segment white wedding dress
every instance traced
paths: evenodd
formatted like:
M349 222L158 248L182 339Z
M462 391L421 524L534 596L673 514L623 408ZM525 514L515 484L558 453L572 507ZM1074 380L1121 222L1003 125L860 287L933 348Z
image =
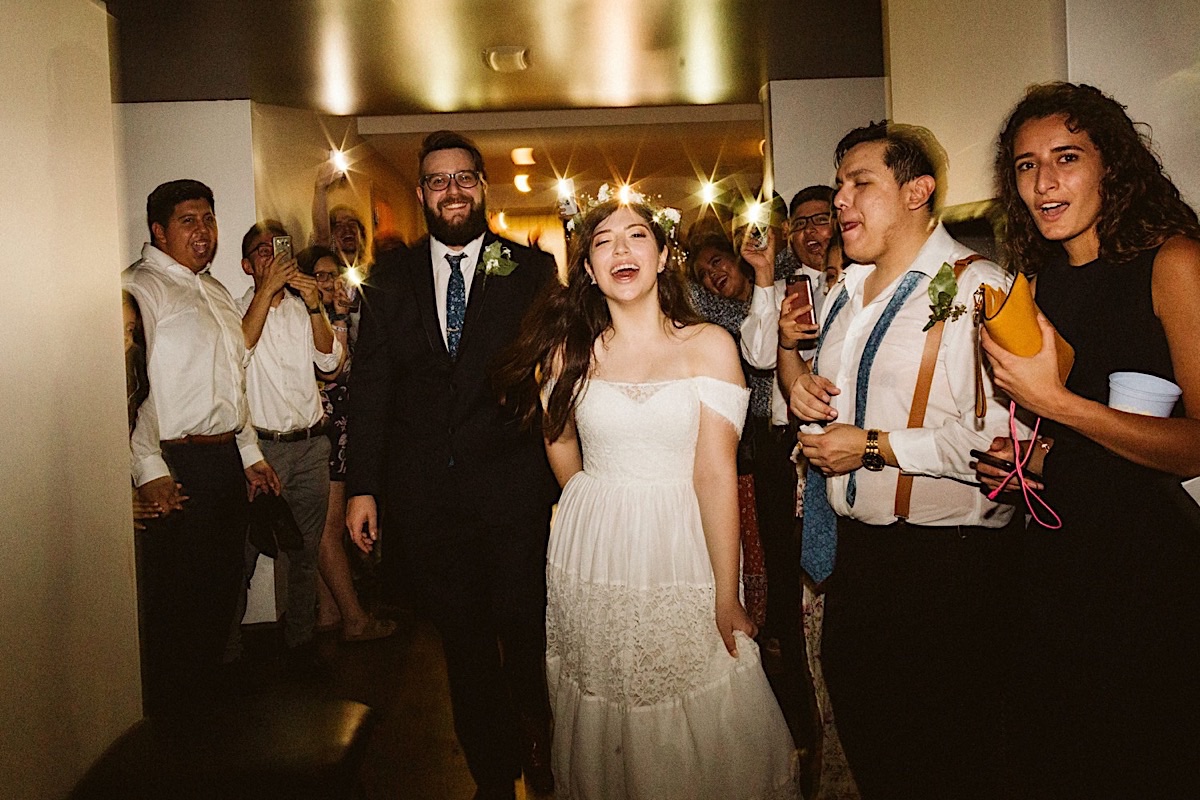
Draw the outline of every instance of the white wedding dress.
M632 800L752 800L798 797L793 772L793 741L761 666L757 644L737 632L738 658L730 657L716 629L714 580L692 478L702 403L740 431L747 407L747 390L706 376L680 380L635 384L591 380L582 391L575 413L585 468L568 481L560 500L548 551L547 670L554 721L552 762L559 799L628 798Z

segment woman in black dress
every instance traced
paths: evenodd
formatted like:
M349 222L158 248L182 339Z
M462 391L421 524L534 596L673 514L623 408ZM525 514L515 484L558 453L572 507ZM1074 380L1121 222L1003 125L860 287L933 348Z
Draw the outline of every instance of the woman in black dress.
M1121 105L1090 86L1056 83L1032 87L1014 110L1000 137L996 163L997 188L1008 219L1006 247L1012 265L1034 279L1043 337L1041 353L1031 358L1016 357L982 335L997 384L1024 409L1044 419L1029 470L1044 475L1044 498L1063 520L1061 531L1031 523L1024 542L1023 572L1014 578L1014 597L1023 602L1024 664L1019 677L1026 702L1014 727L1027 785L1021 797L1184 797L1195 791L1200 752L1196 653L1200 651L1200 530L1179 482L1200 473L1200 224ZM1179 384L1183 396L1169 419L1144 416L1108 408L1108 375L1120 371L1146 372ZM1076 361L1065 386L1057 374L1054 329L1075 348ZM1005 459L1013 458L1012 441L998 439L991 449ZM995 487L997 471L980 465L983 484Z

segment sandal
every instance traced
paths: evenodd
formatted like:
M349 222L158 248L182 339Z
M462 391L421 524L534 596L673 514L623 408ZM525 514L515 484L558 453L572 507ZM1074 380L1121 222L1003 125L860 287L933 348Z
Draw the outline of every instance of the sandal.
M370 641L385 638L393 634L398 626L394 620L383 620L370 616L360 632L356 634L347 633L343 627L342 640L346 642L359 642Z

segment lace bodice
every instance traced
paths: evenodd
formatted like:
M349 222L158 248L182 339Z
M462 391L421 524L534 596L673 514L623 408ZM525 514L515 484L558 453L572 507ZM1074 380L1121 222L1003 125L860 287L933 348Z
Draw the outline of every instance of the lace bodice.
M749 395L748 390L734 384L708 377L697 377L649 383L626 383L591 379L584 389L575 411L577 429L582 449L585 472L595 479L605 481L659 483L675 483L691 481L701 403L719 414L740 433L744 421Z

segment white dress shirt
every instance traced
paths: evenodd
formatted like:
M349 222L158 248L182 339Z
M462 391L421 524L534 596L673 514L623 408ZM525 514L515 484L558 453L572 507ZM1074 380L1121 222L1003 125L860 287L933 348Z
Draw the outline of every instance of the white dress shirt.
M465 254L466 258L461 262L460 267L463 274L465 287L465 298L469 300L471 288L478 263L484 236L482 235L467 244L462 250L455 253L438 240L430 236L431 259L434 277L435 297L439 322L445 341L447 322L447 292L451 271L450 265L446 258L447 254L456 255Z
M928 281L922 281L902 306L877 351L870 378L864 428L885 431L902 471L918 476L913 483L910 523L921 525L963 525L1000 527L1010 519L1013 508L988 501L976 484L970 449L987 450L994 436L1009 436L1008 401L994 397L991 381L984 381L988 406L985 420L975 418L975 327L972 320L973 294L982 282L1003 289L1010 284L1001 268L989 261L975 261L960 277L955 301L967 309L957 320L946 320L923 427L906 428L926 335L922 329L931 317ZM863 285L875 265L848 265L842 277L850 298L828 329L817 363L818 372L842 391L830 400L838 415L835 422L854 425L857 373L865 343L903 276L863 307ZM881 472L857 469L856 504L851 508L844 497L849 476L841 475L827 480L828 497L835 512L871 525L887 525L895 521L894 506L898 469L887 465ZM973 251L952 239L940 223L909 267L933 278L945 263L953 264ZM832 299L842 290L840 285L829 294ZM1028 429L1019 425L1018 431L1027 437ZM825 312L834 305L829 299Z
M237 306L226 288L206 270L196 274L147 242L143 247L142 258L123 272L123 286L138 302L146 336L149 395L141 407L131 438L131 470L136 487L171 473L161 455L160 442L190 435L213 435L236 431L242 462L247 467L263 459L254 430L250 426L245 391L245 367L250 354L245 348Z
M252 425L273 432L288 432L310 428L322 419L324 412L313 367L326 373L335 371L342 361L343 349L338 339L334 336L332 353L322 353L316 348L310 316L302 299L286 291L279 305L269 309L263 330L246 369L246 393ZM254 297L255 291L253 287L237 302L243 317Z
M763 370L775 370L777 366L778 328L782 302L786 293L786 280L779 280L769 287L754 285L750 309L740 328L740 339L742 355L750 366ZM802 273L809 279L813 302L813 319L819 319L825 296L822 290L824 273L802 265ZM787 401L776 381L772 395L771 420L774 426L783 426L789 423ZM815 348L799 350L800 356L807 361L815 352Z
M750 308L740 327L740 346L743 357L750 366L762 370L775 370L777 365L778 327L781 303L785 293L785 281L781 280L768 287L754 285ZM788 404L782 394L777 379L772 386L771 409L771 424L777 426L788 425Z

